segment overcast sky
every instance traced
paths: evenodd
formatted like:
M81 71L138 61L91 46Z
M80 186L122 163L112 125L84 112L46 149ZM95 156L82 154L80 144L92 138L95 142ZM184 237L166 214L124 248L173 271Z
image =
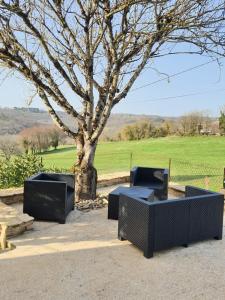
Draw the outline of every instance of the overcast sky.
M210 63L203 66L179 75L173 76L168 80L166 75L158 73L158 71L170 75L178 73L201 64L207 63L210 59L206 57L194 56L174 56L166 57L153 64L156 70L146 69L136 82L133 89L126 98L114 108L113 112L121 113L157 115L168 116L178 116L194 110L206 110L210 112L212 116L217 116L221 107L225 105L225 58L219 61L224 65L220 69L216 62ZM3 82L0 87L0 107L26 106L27 100L31 92L29 87L23 80L13 77ZM45 108L39 99L35 99L31 106L34 107ZM142 87L152 82L150 86ZM153 83L159 80L161 81Z

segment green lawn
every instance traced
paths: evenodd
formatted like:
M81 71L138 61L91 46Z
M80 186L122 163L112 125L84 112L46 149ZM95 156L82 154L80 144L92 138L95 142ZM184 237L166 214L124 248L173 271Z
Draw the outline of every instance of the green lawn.
M218 189L222 184L223 169L225 166L225 137L170 137L138 141L122 142L111 142L99 143L96 155L95 164L100 174L105 173L110 173L129 170L131 166L138 165L164 167L168 167L170 157L172 161L171 166L171 172L172 180L182 183L189 184L195 184L203 187L205 183L205 177L209 176L209 185L214 189ZM64 146L56 150L49 151L42 154L44 165L48 167L54 166L58 168L69 169L73 164L76 158L76 149L72 146Z

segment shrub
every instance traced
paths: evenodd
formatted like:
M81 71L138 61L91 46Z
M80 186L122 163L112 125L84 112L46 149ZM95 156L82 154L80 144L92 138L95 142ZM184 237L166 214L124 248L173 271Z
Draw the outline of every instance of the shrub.
M0 162L0 188L18 187L23 185L24 180L35 173L42 171L44 170L42 162L41 157L38 156L33 154L24 154L26 155L17 156L10 160L2 159Z

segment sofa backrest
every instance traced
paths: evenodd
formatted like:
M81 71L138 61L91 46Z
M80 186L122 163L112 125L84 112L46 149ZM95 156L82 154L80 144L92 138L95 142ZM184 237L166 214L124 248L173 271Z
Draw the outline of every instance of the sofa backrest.
M200 188L192 186L186 186L185 189L185 197L191 197L205 195L215 194L214 192Z
M38 173L36 174L35 174L29 177L27 180L46 180L47 179L44 173Z
M142 167L138 167L137 172L137 181L147 182L150 181L154 182L161 183L164 181L164 173L165 169L150 168Z
M216 193L206 190L189 186L187 186L186 191L187 197L179 199L171 199L163 201L157 201L149 204L154 210L155 241L156 249L162 249L165 247L165 243L170 243L172 247L173 239L177 240L182 239L181 232L184 237L188 233L187 241L192 242L202 240L218 236L218 229L222 230L223 224L224 198L222 194ZM158 237L160 233L161 237ZM171 234L174 237L170 237ZM165 238L160 238L165 236ZM185 230L186 227L187 233Z

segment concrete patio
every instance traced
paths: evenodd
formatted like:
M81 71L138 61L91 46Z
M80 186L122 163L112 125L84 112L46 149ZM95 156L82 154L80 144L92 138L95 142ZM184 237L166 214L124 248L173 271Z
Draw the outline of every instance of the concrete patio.
M33 230L11 240L16 245L16 249L11 251L0 254L0 268L1 272L0 281L0 300L15 300L40 299L45 300L92 299L225 299L225 240L219 241L214 240L193 244L186 248L179 247L165 251L155 252L153 259L144 259L142 252L126 241L122 242L117 239L117 221L107 220L107 208L86 212L73 211L69 216L65 225L46 222L34 222ZM17 204L16 208L20 210L23 204Z

